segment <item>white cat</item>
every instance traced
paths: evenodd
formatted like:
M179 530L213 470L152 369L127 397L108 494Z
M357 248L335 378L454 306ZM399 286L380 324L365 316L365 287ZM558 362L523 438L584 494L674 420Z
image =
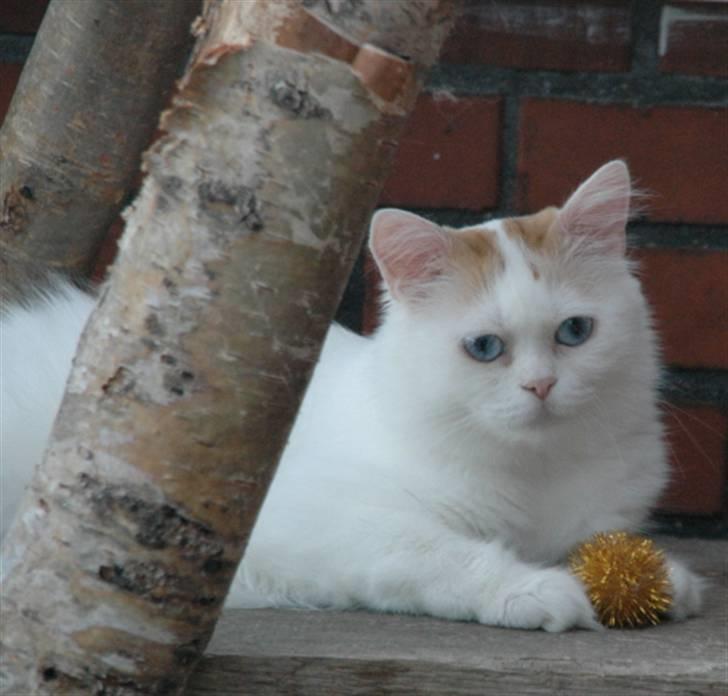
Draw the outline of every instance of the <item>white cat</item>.
M655 391L659 368L649 311L624 253L631 184L626 166L617 160L602 167L572 195L563 208L459 230L445 229L404 211L380 210L372 221L371 249L385 281L386 316L373 338L360 337L332 326L319 364L229 596L227 606L364 607L377 610L421 613L504 626L559 631L573 627L598 628L583 588L561 564L572 547L598 530L639 529L669 476ZM60 398L67 367L91 301L68 291L52 310L16 311L1 325L4 339L2 408L3 480L9 477L11 498L27 482ZM674 618L682 619L699 611L703 582L674 559L669 559ZM65 363L52 389L26 388L52 352ZM74 318L58 327L39 315L55 316L61 304ZM43 358L23 354L35 330Z

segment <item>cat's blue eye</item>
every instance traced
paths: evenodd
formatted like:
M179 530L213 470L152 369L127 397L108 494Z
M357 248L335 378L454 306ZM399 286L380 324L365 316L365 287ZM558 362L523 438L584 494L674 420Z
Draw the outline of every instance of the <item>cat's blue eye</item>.
M481 362L490 362L496 359L504 353L505 349L505 344L497 335L482 335L475 337L468 337L464 339L463 344L466 351L472 358Z
M563 321L559 326L556 332L555 337L556 342L565 346L574 347L583 344L590 336L593 330L593 318L582 316L574 316Z

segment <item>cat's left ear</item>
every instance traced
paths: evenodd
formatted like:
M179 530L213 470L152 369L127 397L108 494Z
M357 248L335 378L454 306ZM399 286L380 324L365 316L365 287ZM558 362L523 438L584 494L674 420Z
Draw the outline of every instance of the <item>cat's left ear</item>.
M586 241L593 241L601 250L617 254L624 254L626 247L626 225L629 217L630 201L632 190L628 168L622 160L614 160L602 166L572 194L558 213L558 222L561 229L566 235Z

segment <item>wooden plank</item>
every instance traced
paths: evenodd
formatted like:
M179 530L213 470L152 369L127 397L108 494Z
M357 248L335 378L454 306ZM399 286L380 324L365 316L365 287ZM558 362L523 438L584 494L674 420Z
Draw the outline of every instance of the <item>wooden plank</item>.
M236 610L224 614L205 656L190 684L188 693L197 696L245 694L337 694L480 694L487 695L586 694L722 694L728 694L728 541L661 539L659 543L682 557L711 581L705 612L699 617L683 623L666 623L654 628L596 633L577 631L562 634L509 630L421 617L354 612L328 612L277 610Z

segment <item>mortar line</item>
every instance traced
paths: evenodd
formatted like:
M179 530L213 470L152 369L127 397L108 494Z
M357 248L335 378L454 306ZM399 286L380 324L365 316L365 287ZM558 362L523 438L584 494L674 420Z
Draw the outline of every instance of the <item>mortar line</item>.
M660 27L660 19L663 3L658 0L642 0L632 3L631 22L632 53L631 60L631 72L634 77L654 77L659 75L659 64L658 47Z
M513 69L471 65L440 64L431 71L425 88L429 90L445 89L458 96L501 96L514 91L521 97L560 99L599 104L631 105L635 107L678 106L705 108L719 108L728 106L728 79L713 77L671 74L651 74L576 72L570 73L544 70L520 71Z

